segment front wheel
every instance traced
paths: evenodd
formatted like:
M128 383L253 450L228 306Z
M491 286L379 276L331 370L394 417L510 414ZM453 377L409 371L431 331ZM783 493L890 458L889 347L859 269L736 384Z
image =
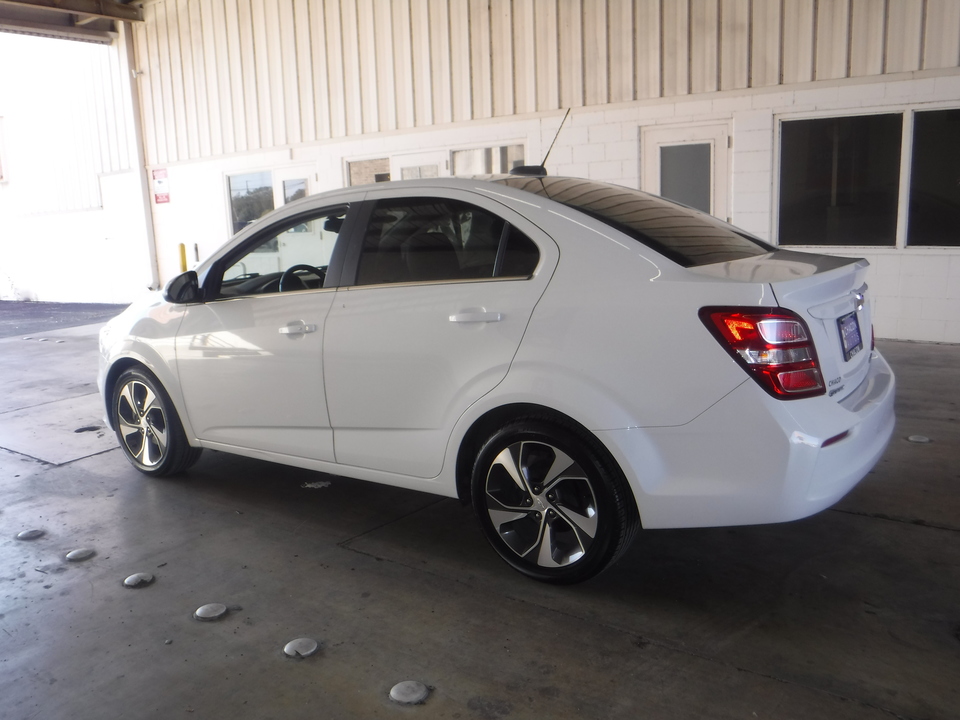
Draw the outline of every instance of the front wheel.
M631 492L619 468L592 442L574 428L535 419L522 419L501 428L481 448L474 466L471 482L473 504L486 537L503 559L520 572L536 580L560 584L576 583L596 575L616 560L629 545L640 524Z
M152 374L138 368L131 368L122 373L115 384L112 399L112 419L121 448L134 467L145 474L157 476L173 475L184 471L198 460L202 449L191 447L188 443L177 413L168 395Z

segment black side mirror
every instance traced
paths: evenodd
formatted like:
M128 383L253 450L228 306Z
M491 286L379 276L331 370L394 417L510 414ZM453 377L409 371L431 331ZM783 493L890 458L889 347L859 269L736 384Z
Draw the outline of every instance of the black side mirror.
M201 299L201 295L197 273L191 270L181 274L175 277L168 282L163 292L163 298L168 302L176 304L182 304L199 302Z

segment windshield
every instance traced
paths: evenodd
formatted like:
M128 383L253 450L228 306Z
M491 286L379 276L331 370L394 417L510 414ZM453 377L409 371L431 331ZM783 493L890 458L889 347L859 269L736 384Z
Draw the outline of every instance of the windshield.
M495 182L542 196L576 209L622 232L685 267L693 267L757 256L773 252L775 248L748 234L700 211L636 190L616 185L574 178L506 176L494 178Z

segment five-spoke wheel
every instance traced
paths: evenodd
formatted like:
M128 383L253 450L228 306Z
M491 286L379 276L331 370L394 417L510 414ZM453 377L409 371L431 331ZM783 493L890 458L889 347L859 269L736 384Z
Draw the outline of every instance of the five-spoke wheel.
M536 421L520 421L505 427L491 437L479 452L472 479L473 503L487 538L504 559L521 572L540 580L559 583L577 582L595 575L616 559L632 538L638 523L625 481L612 462L604 460L601 452L573 429Z
M168 475L183 471L197 460L201 449L189 446L173 405L166 393L153 376L138 368L131 368L121 374L114 387L112 407L113 422L121 448L136 468L142 472L153 475Z

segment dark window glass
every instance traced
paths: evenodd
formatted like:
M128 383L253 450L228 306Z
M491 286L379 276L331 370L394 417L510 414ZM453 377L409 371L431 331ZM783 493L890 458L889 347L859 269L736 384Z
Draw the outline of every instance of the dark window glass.
M765 254L775 249L762 241L695 209L681 206L659 197L621 186L572 178L548 177L539 178L517 176L496 179L500 183L554 200L591 216L644 244L685 267L690 267L728 261Z
M923 246L960 246L960 109L917 112L914 117L913 154L910 185L908 244Z
M470 204L438 198L379 201L376 205L366 232L358 271L357 284L361 285L487 278L498 276L522 276L531 274L539 257L536 245L522 234L507 225L503 219ZM502 243L505 248L497 270Z
M901 113L852 117L786 121L781 126L779 244L790 245L894 246L896 238L902 123Z
M660 196L709 213L711 209L711 145L707 143L660 146Z
M527 277L532 275L539 261L539 250L534 242L524 234L512 226L509 227L502 261L496 275L500 277Z

